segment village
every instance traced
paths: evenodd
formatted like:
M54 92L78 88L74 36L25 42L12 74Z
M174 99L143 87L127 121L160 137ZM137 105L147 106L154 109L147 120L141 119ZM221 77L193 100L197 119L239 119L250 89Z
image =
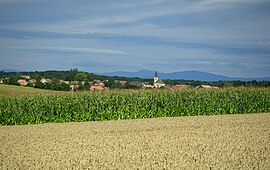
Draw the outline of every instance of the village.
M189 86L191 85L180 84L172 85L166 84L159 78L158 73L156 70L153 80L153 82L126 81L127 80L114 80L112 83L109 79L103 80L95 79L91 81L71 81L65 80L59 79L61 80L55 80L51 78L44 77L39 80L30 77L30 75L21 75L17 81L17 85L24 86L36 87L37 88L42 87L46 85L58 84L66 87L67 91L69 90L74 91L80 90L101 91L112 89L123 89L121 90L133 88L140 89L157 89L178 90L191 88L200 89L218 89L220 88L216 86L204 85L200 85L195 87ZM5 80L5 79L1 78L0 83L3 84ZM112 84L114 85L112 88Z

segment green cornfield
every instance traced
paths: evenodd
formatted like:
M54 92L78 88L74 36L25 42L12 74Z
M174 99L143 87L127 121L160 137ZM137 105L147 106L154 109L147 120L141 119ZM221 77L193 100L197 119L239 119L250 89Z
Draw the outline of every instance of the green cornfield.
M255 113L270 112L270 89L240 88L228 88L230 89L210 90L200 90L192 89L175 91L159 90L142 90L127 92L116 91L94 92L57 94L33 96L24 96L12 97L8 96L0 97L0 125L31 124L35 124L51 122L64 122L87 121L115 120L124 119L134 119L143 118L164 117L206 115L233 114L240 114Z

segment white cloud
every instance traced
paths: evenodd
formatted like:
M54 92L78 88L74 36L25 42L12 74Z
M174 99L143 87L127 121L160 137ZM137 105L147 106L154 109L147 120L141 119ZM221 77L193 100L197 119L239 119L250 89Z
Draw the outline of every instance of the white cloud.
M232 4L241 3L245 4L249 4L252 3L250 4L254 3L253 4L257 3L266 2L269 0L203 0L202 3L205 4L225 4L223 3Z
M1 4L6 4L19 3L33 2L37 2L38 0L1 0L0 3ZM40 1L42 0L39 0Z
M111 49L93 48L86 48L68 47L31 47L33 48L25 47L1 47L0 50L39 50L50 51L67 52L85 53L93 53L97 54L112 55L127 55L127 53L123 51Z
M122 8L122 12L117 11L113 12L106 16L97 14L89 16L82 16L78 18L73 19L51 24L42 22L13 23L5 25L2 25L2 28L11 28L36 31L39 30L56 32L75 33L82 32L86 32L89 30L97 30L100 26L108 24L126 23L130 23L137 22L147 19L155 17L159 17L169 15L183 14L188 13L199 12L205 10L209 10L209 6L197 2L183 3L179 2L173 3L167 0L165 4L164 0L162 5L157 5L151 6L151 5L160 3L160 1L154 3L150 2L150 6L144 7L136 7L136 4L131 5L136 8L132 10L126 10ZM142 4L138 2L139 6Z
M125 10L125 4L128 6L127 2L121 6L121 4L117 3L113 4L113 6L120 6L119 12L112 7L112 12L108 14L96 14L88 16L82 16L78 18L67 20L61 22L53 23L36 22L18 23L10 23L4 24L0 27L5 28L33 31L46 31L62 33L82 33L93 32L116 33L121 33L128 32L128 34L132 34L137 33L145 35L144 27L148 27L146 30L151 30L148 35L152 35L151 32L159 32L155 35L161 35L168 36L167 33L174 32L174 35L179 35L185 32L177 28L170 28L162 29L157 26L151 25L142 21L150 18L163 16L195 13L205 11L209 11L213 9L221 8L225 8L232 5L236 3L256 3L265 2L265 0L215 0L191 1L165 1L161 0L157 1L152 1L143 3L139 1L131 2L130 6L136 8L132 10ZM142 23L137 23L137 26L128 27L128 28L123 27L113 28L103 28L104 25L116 24L120 24L135 23L136 22L140 22ZM191 29L196 31L194 32L201 33L197 30L207 29L209 28L186 28L182 27L182 29L191 30ZM143 4L147 4L150 6L144 7L140 6ZM134 29L131 31L125 31L129 29ZM165 34L162 33L164 29ZM153 28L149 28L150 25ZM200 35L205 35L204 33Z

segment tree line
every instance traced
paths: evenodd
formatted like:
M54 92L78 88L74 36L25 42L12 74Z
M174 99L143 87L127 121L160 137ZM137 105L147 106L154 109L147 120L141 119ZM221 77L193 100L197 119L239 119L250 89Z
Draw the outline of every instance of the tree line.
M91 85L87 82L92 81L99 80L103 82L105 86L111 89L121 89L123 88L128 89L141 88L140 84L142 83L153 84L153 79L144 79L136 77L132 78L113 76L108 76L98 75L91 73L80 71L76 68L70 70L64 71L58 71L54 70L46 71L24 72L0 72L0 79L4 84L19 85L18 81L22 75L30 75L31 79L35 79L37 82L34 87L37 88L56 90L65 91L70 91L70 85L64 83L60 83L60 80L71 81L78 81L79 88L76 90L84 90L89 89ZM242 81L238 80L234 81L220 81L212 82L193 80L174 80L166 79L168 80L163 80L166 85L171 86L179 84L188 85L192 87L195 87L203 84L207 84L212 86L225 87L270 87L270 81L255 81L257 80L249 81ZM39 81L43 78L49 78L53 82L44 84ZM118 82L119 80L128 82L124 85L122 85ZM29 83L28 86L32 86Z

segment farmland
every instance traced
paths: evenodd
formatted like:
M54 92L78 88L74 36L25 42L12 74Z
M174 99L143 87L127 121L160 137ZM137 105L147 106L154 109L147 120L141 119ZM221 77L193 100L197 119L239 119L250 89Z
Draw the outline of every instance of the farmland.
M34 124L54 122L67 122L92 121L147 118L162 117L191 116L198 115L240 114L270 112L270 90L266 88L229 88L218 90L197 90L193 89L176 91L158 90L140 90L127 92L115 91L100 92L62 93L49 93L49 95L25 95L13 97L5 96L0 97L0 124L5 125L28 124Z
M270 90L266 88L228 88L216 90L201 90L191 89L174 91L162 90L105 91L101 92L55 92L24 87L0 85L0 125L17 125L15 126L0 126L0 169L116 169L257 169L270 169L270 163L270 123ZM118 120L120 119L137 119L135 120Z
M60 93L59 92L51 91L50 90L38 89L30 87L17 86L11 85L6 85L0 84L0 97L11 96L9 97L16 96L28 96L43 95L56 93Z
M0 169L238 169L270 169L270 113L263 113L261 114L201 116L166 118L141 119L137 120L104 121L94 122L53 123L34 125L10 126L0 126Z

